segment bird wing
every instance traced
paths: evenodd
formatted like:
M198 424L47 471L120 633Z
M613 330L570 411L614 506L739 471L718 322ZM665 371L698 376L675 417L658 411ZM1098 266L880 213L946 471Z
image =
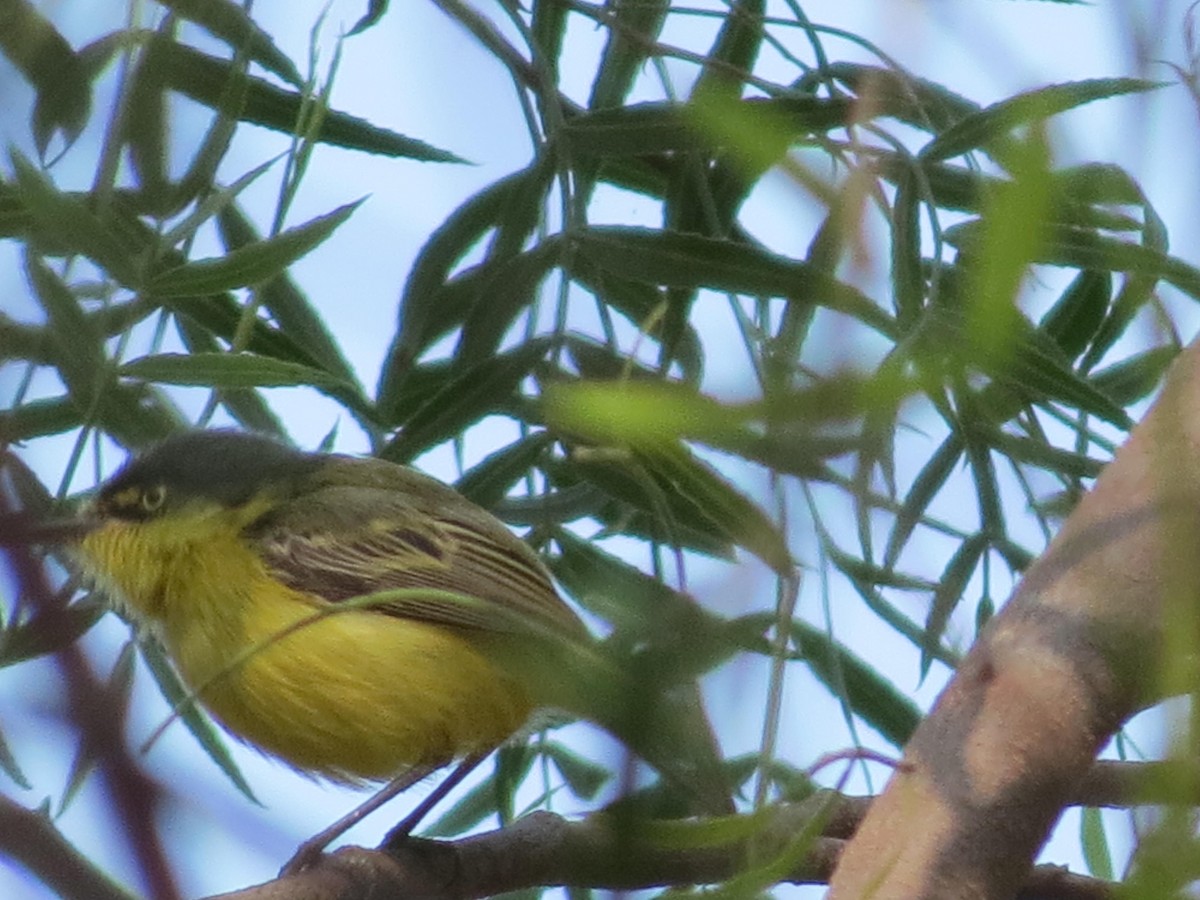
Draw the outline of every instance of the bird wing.
M385 591L427 589L467 597L467 601L419 593L372 607L386 614L442 624L495 631L513 631L528 627L579 636L586 633L577 616L560 598L545 569L532 550L492 516L440 483L407 469L367 460L344 460L343 471L288 501L246 530L272 575L294 588L331 603Z

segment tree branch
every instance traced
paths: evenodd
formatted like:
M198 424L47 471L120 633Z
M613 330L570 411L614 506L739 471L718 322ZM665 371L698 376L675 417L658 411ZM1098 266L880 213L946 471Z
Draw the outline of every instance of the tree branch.
M1180 643L1194 641L1196 587L1200 579L1200 414L1200 350L1193 344L1173 364L1161 397L1078 505L1044 555L1031 566L1012 599L990 623L908 745L902 762L849 845L833 880L830 897L886 899L940 897L1003 898L1012 897L1029 872L1030 863L1102 745L1138 709L1168 692L1187 688ZM1174 683L1162 678L1174 659Z

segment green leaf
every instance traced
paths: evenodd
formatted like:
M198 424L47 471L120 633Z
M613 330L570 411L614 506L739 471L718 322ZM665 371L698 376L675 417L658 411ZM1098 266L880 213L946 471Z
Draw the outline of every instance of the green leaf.
M640 461L665 490L690 504L694 510L694 515L705 518L732 541L757 556L780 575L789 576L793 570L794 562L783 538L775 524L712 466L700 460L680 445L677 449L638 454Z
M950 616L961 600L970 578L988 547L989 540L986 533L980 532L963 541L945 566L933 599L926 623L925 633L922 643L921 676L927 674L936 650L939 646Z
M958 432L952 432L918 472L896 516L895 523L888 537L888 546L883 552L883 564L889 569L895 565L917 526L934 499L946 484L963 454L962 438Z
M15 149L10 149L10 158L17 180L21 199L41 230L56 243L55 250L63 255L79 254L89 258L125 287L138 289L142 278L139 265L132 251L117 238L112 227L93 213L84 203L72 196L58 191L42 172Z
M922 266L919 189L918 174L910 167L906 167L898 183L893 207L891 253L891 280L897 319L902 323L911 323L915 321L924 302L925 278Z
M706 56L707 61L692 91L692 100L702 102L714 99L735 100L740 97L743 87L739 74L752 72L765 36L764 19L766 0L734 0L724 17L714 44Z
M1126 405L1135 403L1150 395L1160 384L1168 368L1181 351L1177 346L1163 346L1144 351L1096 372L1088 379L1095 388L1112 398L1114 402Z
M549 238L530 251L482 267L480 292L464 322L456 357L465 364L485 361L494 355L517 316L524 310L533 306L536 290L552 269L562 260L563 246L559 238Z
M615 17L609 26L607 40L587 104L591 110L620 106L632 88L638 73L649 54L647 48L657 40L670 8L670 0L616 0L607 7Z
M877 116L894 118L903 123L933 134L943 132L956 122L977 112L979 105L934 82L919 78L901 70L847 62L836 62L812 71L800 82L805 86L819 79L832 78L854 91Z
M599 520L609 533L629 535L675 548L688 549L723 559L734 558L734 544L723 524L714 523L698 509L690 498L664 488L638 461L626 454L577 449L567 463L544 462L543 468L552 485L560 489L556 496L567 495L574 503L575 513ZM593 492L583 492L581 498L569 493L581 487L594 488L600 495L599 499ZM578 516L558 516L559 521L569 521Z
M327 390L345 390L351 387L340 379L322 370L265 356L246 352L234 353L207 352L186 354L168 353L144 356L125 363L118 371L121 376L159 383L229 389L268 387L311 386Z
M302 347L331 374L348 384L356 384L356 376L319 314L288 273L284 271L275 278L259 285L258 298L271 315L281 331ZM235 204L229 204L219 212L218 221L223 242L228 250L235 251L260 242L260 236L249 221Z
M576 753L564 745L554 741L547 741L538 745L539 749L552 761L555 767L574 796L589 800L594 798L603 786L612 780L613 774L608 768L596 764Z
M494 767L492 773L471 789L452 807L432 824L422 830L424 835L432 838L458 835L474 828L498 811L498 798L501 793L500 781L502 774ZM523 780L538 757L532 753L523 753L517 771L504 773L503 777L513 780L518 779Z
M1040 328L1060 346L1067 358L1073 359L1081 354L1098 331L1108 310L1111 297L1112 281L1111 274L1106 271L1085 270L1080 272L1041 320Z
M24 774L10 748L2 732L0 732L0 769L19 787L25 790L32 790L32 785Z
M322 143L381 155L426 161L463 163L463 158L423 142L371 124L365 120L337 110L329 110L323 118L316 139ZM239 77L234 61L217 59L187 46L171 42L163 71L171 88L212 109L220 109L229 79ZM285 90L260 79L246 78L245 103L238 119L292 135L306 100L303 92Z
M224 256L194 261L155 275L146 286L146 291L156 297L171 298L200 296L238 288L261 284L278 275L290 264L305 255L329 237L361 204L361 200L340 207L329 213L267 239L238 248Z
M786 297L794 302L822 306L846 314L887 336L895 336L896 322L857 289L831 278L816 268L737 241L631 227L591 227L574 237L577 254L596 266L620 276L669 287L707 288L744 294Z
M943 160L967 153L1007 134L1018 127L1041 121L1051 116L1094 101L1130 93L1159 89L1162 83L1130 78L1103 78L1060 84L1025 92L987 107L960 120L926 145L919 154L923 160Z
M800 620L794 620L789 624L792 640L809 669L836 696L843 698L854 713L896 747L904 747L923 716L918 707L870 664L827 634Z
M152 643L144 642L139 645L142 656L164 698L192 734L209 757L243 795L256 805L260 804L230 753L222 733L203 713L179 678L160 647Z
M552 344L549 339L534 339L509 352L492 357L466 369L454 372L450 380L434 393L404 422L400 434L387 445L380 455L395 462L406 462L435 444L460 434L487 414L496 411L509 401L522 382L545 356Z
M276 414L271 409L260 394L255 389L221 389L220 394L221 403L240 425L247 430L286 438L286 430ZM189 354L207 353L214 354L223 352L214 337L191 320L184 316L176 317L176 325Z
M1081 833L1080 838L1085 862L1088 869L1094 877L1111 882L1115 877L1111 853L1104 825L1102 810L1092 807L1085 807L1081 812Z
M350 37L364 32L375 26L382 18L388 7L388 0L369 0L367 12L359 19L345 36Z
M91 107L91 87L87 68L66 40L36 8L25 0L4 0L0 12L0 51L33 87L37 95L33 123L33 134L39 154L44 157L55 129L63 129L68 143L75 141L85 124Z
M436 229L421 249L410 271L400 300L399 327L381 374L377 395L380 408L393 410L402 384L412 370L414 361L434 342L464 320L476 296L462 292L453 303L445 290L454 269L489 230L499 223L508 209L520 205L522 197L539 192L535 187L544 183L545 173L535 166L509 176L489 186L464 202Z
M0 444L13 444L45 436L62 433L83 426L83 412L69 396L27 401L10 409L0 409Z
M228 0L161 0L161 4L171 9L181 17L195 23L230 46L232 50L242 53L291 84L298 87L303 86L304 80L290 59L277 48L271 35L260 28L241 6Z
M518 481L527 476L554 441L553 435L546 431L536 431L489 455L465 473L455 484L455 489L466 498L486 509L491 509L505 497Z
M1083 454L1057 448L1041 440L1009 434L998 429L986 428L986 438L994 449L1016 462L1030 464L1070 478L1095 478L1106 463Z
M770 136L770 151L759 152L753 146L746 148L773 164L789 144L813 134L821 134L846 124L852 112L850 101L799 96L784 98L756 98L724 101L718 109L712 108L713 100L706 101L709 106L653 101L584 113L569 119L563 127L563 137L573 157L621 157L676 152L709 153L729 146L741 151L751 137ZM721 117L733 120L737 123L722 128Z
M670 382L611 381L549 384L543 392L543 409L547 422L558 430L583 437L593 443L610 444L646 450L673 446L682 436L719 444L726 439L740 434L747 421L761 412L761 407L755 404L736 406L722 404L687 386Z
M742 624L729 622L708 612L690 596L641 571L627 562L602 550L593 542L582 540L564 529L556 529L555 537L560 553L550 561L553 573L572 597L584 608L612 626L611 640L628 649L643 652L648 648L658 654L685 657L682 661L691 671L681 675L677 670L670 680L674 682L688 680L723 663L741 649L751 648L769 654L770 646L762 637L765 626L757 629L758 639L745 640L740 632Z
M5 628L0 639L0 667L5 667L52 654L72 645L91 629L109 609L95 594L89 594L82 599L51 613L40 613Z
M117 659L102 692L106 710L110 710L114 722L122 721L129 706L135 659L133 642L127 642ZM104 741L81 739L59 802L57 815L61 816L83 786L88 776L101 762L105 748Z

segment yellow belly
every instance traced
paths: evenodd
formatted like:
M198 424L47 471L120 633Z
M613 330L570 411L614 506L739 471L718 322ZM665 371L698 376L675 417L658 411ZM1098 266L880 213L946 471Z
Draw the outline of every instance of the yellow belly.
M83 551L135 615L153 625L184 680L216 718L236 736L302 770L349 782L386 779L414 766L445 764L457 757L495 748L526 722L532 710L524 686L504 674L459 633L447 628L364 609L349 609L275 638L319 609L321 604L270 579L258 559L235 540L212 539L159 555L160 543L145 539L144 529L115 527L86 540Z
M465 754L489 750L501 743L523 724L531 712L526 693L455 633L425 623L357 610L323 619L272 642L271 637L313 612L312 606L256 603L247 619L243 648L258 647L245 663L226 673L230 656L201 640L182 639L171 651L186 682L200 690L203 702L231 732L298 768L345 781L384 779L415 765L440 765Z

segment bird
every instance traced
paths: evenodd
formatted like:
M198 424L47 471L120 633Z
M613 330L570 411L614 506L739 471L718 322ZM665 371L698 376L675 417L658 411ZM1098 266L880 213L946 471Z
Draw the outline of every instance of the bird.
M696 798L695 809L716 815L732 812L730 792L713 739L702 712L667 688L651 696L604 653L574 610L562 599L539 556L499 520L443 483L408 467L377 458L301 451L270 436L228 428L178 432L130 461L98 489L79 512L80 536L72 549L81 568L127 616L160 642L185 685L216 720L237 738L303 772L358 787L387 781L393 795L428 773L458 760L477 761L527 726L539 710L561 710L599 723Z

